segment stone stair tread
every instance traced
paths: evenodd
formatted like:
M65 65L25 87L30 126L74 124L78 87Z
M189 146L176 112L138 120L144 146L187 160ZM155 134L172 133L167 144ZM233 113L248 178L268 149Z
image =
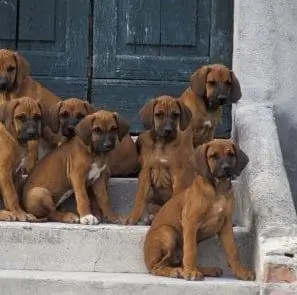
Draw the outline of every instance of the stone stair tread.
M38 271L0 270L0 281L1 287L0 294L8 294L15 295L20 294L24 295L39 294L67 294L71 295L84 294L99 294L106 295L119 294L123 295L160 294L177 295L181 294L190 295L208 294L225 295L254 295L258 294L260 288L258 282L252 282L242 281L231 278L207 278L203 281L191 282L180 279L175 279L153 276L149 274L130 274L108 273L80 272L58 272Z
M0 261L0 269L34 270L57 271L84 271L130 273L147 273L143 257L143 242L148 226L129 226L102 224L94 226L80 225L74 225L58 223L36 223L0 222L0 255L2 258ZM198 249L198 263L202 265L217 266L221 267L224 271L224 275L229 275L230 271L226 263L223 248L222 250L217 237L203 242ZM235 237L239 248L240 256L244 264L250 266L252 250L250 234L247 228L239 227L234 227Z

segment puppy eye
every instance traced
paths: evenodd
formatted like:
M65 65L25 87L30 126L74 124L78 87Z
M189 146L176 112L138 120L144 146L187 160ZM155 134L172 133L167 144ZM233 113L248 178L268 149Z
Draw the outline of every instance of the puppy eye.
M213 155L212 153L209 157L212 159L217 159L218 157L218 156L215 152Z
M11 72L15 70L16 67L12 66L10 66L7 68L7 72Z
M111 129L111 131L115 131L113 132L117 131L117 127L116 126L112 126Z
M229 157L234 157L236 155L234 153L230 152L228 152L227 155Z
M77 114L76 118L79 120L81 120L86 116L82 114L81 114Z
M207 83L211 85L213 85L217 82L213 81L208 81Z
M232 84L231 81L227 80L227 82L226 80L224 84L228 86L230 86Z
M33 120L37 121L40 120L41 120L41 115L39 114L34 114L33 116Z
M176 112L174 112L173 114L172 112L172 117L176 119L179 118L180 114Z
M61 113L60 116L61 118L65 118L69 117L69 113L66 111L65 111Z
M162 112L157 112L156 114L155 112L155 117L158 118L162 118L164 115L164 113Z
M96 133L101 133L102 131L103 130L99 127L95 127L94 129L93 127L93 131Z
M26 118L25 114L20 114L16 116L16 119L23 122L27 119Z

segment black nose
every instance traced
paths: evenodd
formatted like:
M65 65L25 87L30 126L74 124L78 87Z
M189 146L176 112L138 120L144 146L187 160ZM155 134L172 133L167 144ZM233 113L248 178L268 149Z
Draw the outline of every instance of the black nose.
M164 130L164 135L167 136L171 134L173 130L171 127L165 127Z
M29 128L28 130L27 128L27 133L28 137L32 137L36 136L37 132L36 128Z
M222 164L222 169L224 172L225 173L230 173L231 171L231 166L228 164L224 164L223 166Z
M111 150L112 148L112 143L110 142L106 142L103 144L103 148L106 150Z
M218 100L221 105L228 103L227 102L227 96L223 95L219 95L221 96L218 96Z
M1 80L0 78L0 90L3 91L7 89L7 80L2 78Z

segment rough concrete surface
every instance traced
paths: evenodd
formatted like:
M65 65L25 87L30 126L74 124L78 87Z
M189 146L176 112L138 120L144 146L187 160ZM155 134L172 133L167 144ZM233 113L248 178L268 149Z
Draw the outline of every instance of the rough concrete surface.
M0 256L2 257L0 261L0 269L37 270L63 271L106 272L113 272L122 273L126 272L135 273L147 273L143 258L143 245L144 237L148 227L144 226L131 226L109 225L88 226L80 225L67 225L55 223L34 224L22 223L0 223ZM201 265L218 266L222 267L224 271L224 275L230 275L230 271L226 263L224 252L217 238L213 238L202 243L198 250L198 261ZM243 228L239 227L234 228L237 243L239 247L242 261L247 266L251 265L252 246L249 233Z
M245 198L250 198L252 203L252 208L258 231L275 225L282 226L296 224L297 220L296 214L288 181L284 165L272 108L268 105L257 103L251 104L247 103L238 105L234 111L235 134L236 139L241 148L246 152L250 160L248 166L244 171L241 179L242 187L241 191Z
M247 282L230 279L209 279L199 282L190 282L183 280L158 277L154 277L150 275L138 274L111 274L81 273L71 273L24 271L0 271L0 294L7 295L30 295L34 294L45 295L55 295L59 294L68 295L80 295L84 294L93 295L149 295L153 294L172 295L178 295L182 294L187 295L259 295L259 285L254 282Z

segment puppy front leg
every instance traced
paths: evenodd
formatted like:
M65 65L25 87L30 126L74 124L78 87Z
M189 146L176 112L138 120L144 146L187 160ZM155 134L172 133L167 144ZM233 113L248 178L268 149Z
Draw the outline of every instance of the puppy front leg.
M226 254L227 260L227 262L233 273L238 279L245 280L254 280L255 278L255 273L252 271L244 268L241 264L239 260L239 255L233 231L231 218L227 218L224 224L222 229L219 234L220 241L224 250Z
M39 142L38 140L31 140L33 141L28 141L28 150L26 162L25 169L26 169L26 173L30 174L30 172L34 169L36 165L38 160L38 156Z
M203 275L196 266L197 248L196 236L199 225L199 212L196 212L196 210L190 210L190 213L183 213L183 219L182 223L183 231L183 264L182 270L180 274L182 278L193 281L194 280L199 280L203 279Z
M72 186L74 191L77 207L77 211L79 215L81 224L91 225L98 224L99 222L97 218L91 214L90 202L89 201L86 188L85 182L86 178L81 175L75 175L77 174L70 176Z
M119 222L116 216L112 211L109 200L107 192L107 180L108 176L104 174L102 176L98 178L92 186L92 189L95 195L97 204L102 212L104 218L111 222L115 223Z
M37 219L31 214L29 214L23 211L20 206L18 196L14 185L13 180L11 173L5 173L0 175L1 179L0 178L2 192L5 205L7 208L18 221L31 221Z
M149 192L150 186L150 180L149 169L147 168L143 168L140 172L138 178L138 188L135 199L134 206L134 207L132 211L126 219L125 222L129 224L133 225L137 224L140 219L141 219L144 209L145 202Z

